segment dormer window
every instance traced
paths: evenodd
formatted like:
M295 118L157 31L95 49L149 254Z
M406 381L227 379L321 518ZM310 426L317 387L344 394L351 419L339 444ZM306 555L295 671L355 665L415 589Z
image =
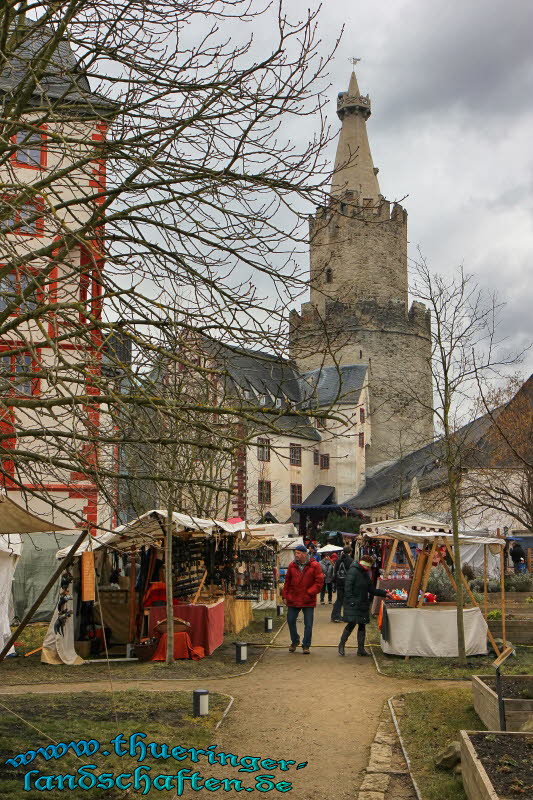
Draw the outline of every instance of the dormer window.
M327 268L325 272L325 279L326 283L331 284L333 281L333 272L331 268Z
M281 408L282 402L281 398L277 397L275 400L275 407L277 408Z

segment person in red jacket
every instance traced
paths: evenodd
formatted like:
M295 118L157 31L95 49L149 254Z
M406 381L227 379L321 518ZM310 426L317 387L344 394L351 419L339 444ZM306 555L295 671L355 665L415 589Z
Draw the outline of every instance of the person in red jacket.
M322 587L324 578L319 563L310 557L304 545L298 545L295 549L295 557L287 569L282 597L287 607L287 621L291 637L290 652L294 652L300 643L296 622L300 611L303 611L304 625L304 632L302 644L302 654L309 654L311 645L314 610L316 606L316 598Z

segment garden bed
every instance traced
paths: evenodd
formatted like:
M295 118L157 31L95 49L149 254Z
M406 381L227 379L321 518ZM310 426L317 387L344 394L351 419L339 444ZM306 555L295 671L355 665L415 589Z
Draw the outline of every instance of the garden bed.
M519 731L524 723L533 717L533 675L506 675L501 677L507 730L512 731ZM494 676L474 675L472 679L472 687L475 711L489 730L496 730L500 728L499 719L498 699L496 691L496 682Z
M510 800L514 798L529 798L533 796L533 734L512 732L482 732L461 730L460 734L461 740L461 759L463 781L468 800Z

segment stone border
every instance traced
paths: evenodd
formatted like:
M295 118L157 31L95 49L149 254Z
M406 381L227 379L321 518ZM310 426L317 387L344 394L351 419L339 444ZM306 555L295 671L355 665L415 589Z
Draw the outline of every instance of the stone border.
M422 800L412 776L402 743L398 733L398 728L394 716L394 711L391 701L395 698L391 698L383 706L377 731L370 749L369 761L360 787L357 794L357 800L391 800L391 784L404 776L408 778L410 784L413 788L411 794L412 800Z

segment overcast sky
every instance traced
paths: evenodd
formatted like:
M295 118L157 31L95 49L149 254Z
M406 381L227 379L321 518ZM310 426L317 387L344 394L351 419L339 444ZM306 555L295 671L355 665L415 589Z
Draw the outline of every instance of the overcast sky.
M465 271L477 273L480 283L495 291L506 302L501 325L517 347L533 341L533 145L533 2L527 0L449 0L443 4L430 0L391 0L382 3L340 0L325 0L321 22L324 51L331 47L343 23L346 30L331 69L332 90L327 120L338 126L335 110L336 92L348 89L351 56L362 58L356 69L360 90L372 98L372 115L367 126L375 165L379 167L380 189L389 200L403 198L409 214L408 237L413 258L419 245L433 270L444 272L464 263ZM291 8L308 8L309 2L291 0ZM533 372L533 356L528 357L522 371Z

